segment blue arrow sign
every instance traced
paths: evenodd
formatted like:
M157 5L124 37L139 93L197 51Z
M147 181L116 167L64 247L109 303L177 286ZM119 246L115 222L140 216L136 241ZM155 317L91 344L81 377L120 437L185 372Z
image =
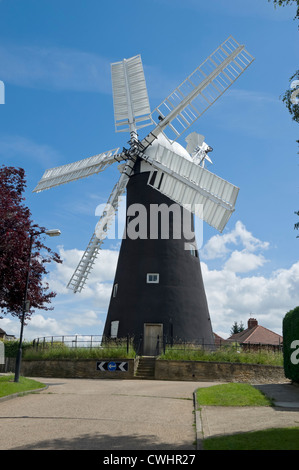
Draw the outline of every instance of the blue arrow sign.
M114 371L127 372L128 370L128 362L119 362L109 361L111 362L105 361L97 361L96 366L97 370L102 371Z

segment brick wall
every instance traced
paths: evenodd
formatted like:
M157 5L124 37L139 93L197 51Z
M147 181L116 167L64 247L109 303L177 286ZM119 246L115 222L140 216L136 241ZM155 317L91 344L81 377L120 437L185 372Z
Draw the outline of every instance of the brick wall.
M268 383L286 382L283 367L266 365L233 363L224 363L197 361L183 361L157 360L155 370L155 379L195 381L218 381L231 382Z
M64 378L75 378L98 379L108 378L111 379L131 379L134 375L134 359L103 359L98 362L124 362L128 363L128 371L124 372L120 371L102 371L97 369L97 360L67 360L35 361L23 360L21 367L21 375L29 377L41 377Z
M265 383L279 383L288 381L285 376L283 367L266 365L193 361L182 361L156 360L155 369L155 380L208 381L232 382ZM123 361L128 363L128 372L115 372L107 371L103 372L96 369L96 360L82 360L72 361L68 360L52 361L30 361L22 360L21 375L29 377L75 378L98 379L133 379L138 362L138 357L137 360L131 359L124 359ZM14 372L15 359L11 359L6 365L6 372ZM108 362L114 359L107 359ZM114 361L121 361L120 358Z

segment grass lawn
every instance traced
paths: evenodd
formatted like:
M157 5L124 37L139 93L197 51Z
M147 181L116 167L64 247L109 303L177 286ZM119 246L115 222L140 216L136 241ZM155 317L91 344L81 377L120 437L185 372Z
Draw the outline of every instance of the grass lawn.
M17 393L21 393L42 388L45 387L45 384L38 382L34 380L23 377L19 377L19 382L14 382L14 375L4 375L0 377L0 397L2 397Z
M198 389L197 392L197 399L199 406L209 405L222 406L271 406L272 402L260 391L249 384L241 383L229 383Z
M291 427L287 428L275 428L251 432L214 437L207 438L203 440L203 446L204 450L299 450L299 427ZM258 390L249 384L239 383L229 383L227 384L217 385L197 390L197 401L199 406L260 406L271 406L272 402Z
M232 435L210 438L205 439L203 445L205 450L299 450L299 427L291 427L289 428L278 428Z

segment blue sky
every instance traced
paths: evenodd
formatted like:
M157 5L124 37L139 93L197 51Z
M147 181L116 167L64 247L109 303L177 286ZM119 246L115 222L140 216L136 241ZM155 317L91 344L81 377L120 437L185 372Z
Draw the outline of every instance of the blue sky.
M200 252L203 274L214 331L224 337L228 337L233 321L246 323L249 317L254 316L260 324L279 333L285 313L299 304L299 241L293 228L297 218L293 212L299 209L298 186L298 129L280 98L289 86L289 79L298 67L298 23L294 20L295 6L275 8L268 0L214 0L210 2L191 0L96 1L42 0L0 0L0 78L5 84L5 104L0 106L0 164L24 167L27 178L26 204L30 207L33 218L39 225L62 230L61 237L46 240L47 244L58 251L64 260L63 266L52 265L47 280L57 293L53 304L54 310L36 312L24 333L26 339L48 335L101 334L106 316L117 259L120 240L107 240L85 291L80 295L66 289L66 285L91 236L97 220L95 207L106 202L119 175L116 165L95 176L37 194L31 192L46 169L81 159L113 148L127 146L128 134L115 133L110 72L110 63L141 53L152 110L231 34L240 43L255 57L255 61L235 83L190 129L204 134L207 143L213 147L211 171L238 186L240 190L235 212L221 235L204 223L202 246ZM19 335L19 323L9 316L0 321L0 327L10 334ZM179 142L186 146L184 133Z

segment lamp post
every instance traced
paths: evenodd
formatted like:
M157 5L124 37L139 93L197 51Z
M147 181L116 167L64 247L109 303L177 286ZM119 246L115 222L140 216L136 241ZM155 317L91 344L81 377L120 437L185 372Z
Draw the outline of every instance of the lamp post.
M51 229L53 230L48 230L44 232L40 231L41 232L30 232L29 247L29 251L28 264L26 277L25 292L21 320L21 328L20 333L19 346L16 359L15 372L14 382L19 382L20 370L21 366L22 350L23 332L24 326L25 313L29 311L29 301L27 300L28 286L29 286L30 270L32 251L33 241L35 236L45 233L49 236L53 237L54 236L58 236L62 233L57 229Z

